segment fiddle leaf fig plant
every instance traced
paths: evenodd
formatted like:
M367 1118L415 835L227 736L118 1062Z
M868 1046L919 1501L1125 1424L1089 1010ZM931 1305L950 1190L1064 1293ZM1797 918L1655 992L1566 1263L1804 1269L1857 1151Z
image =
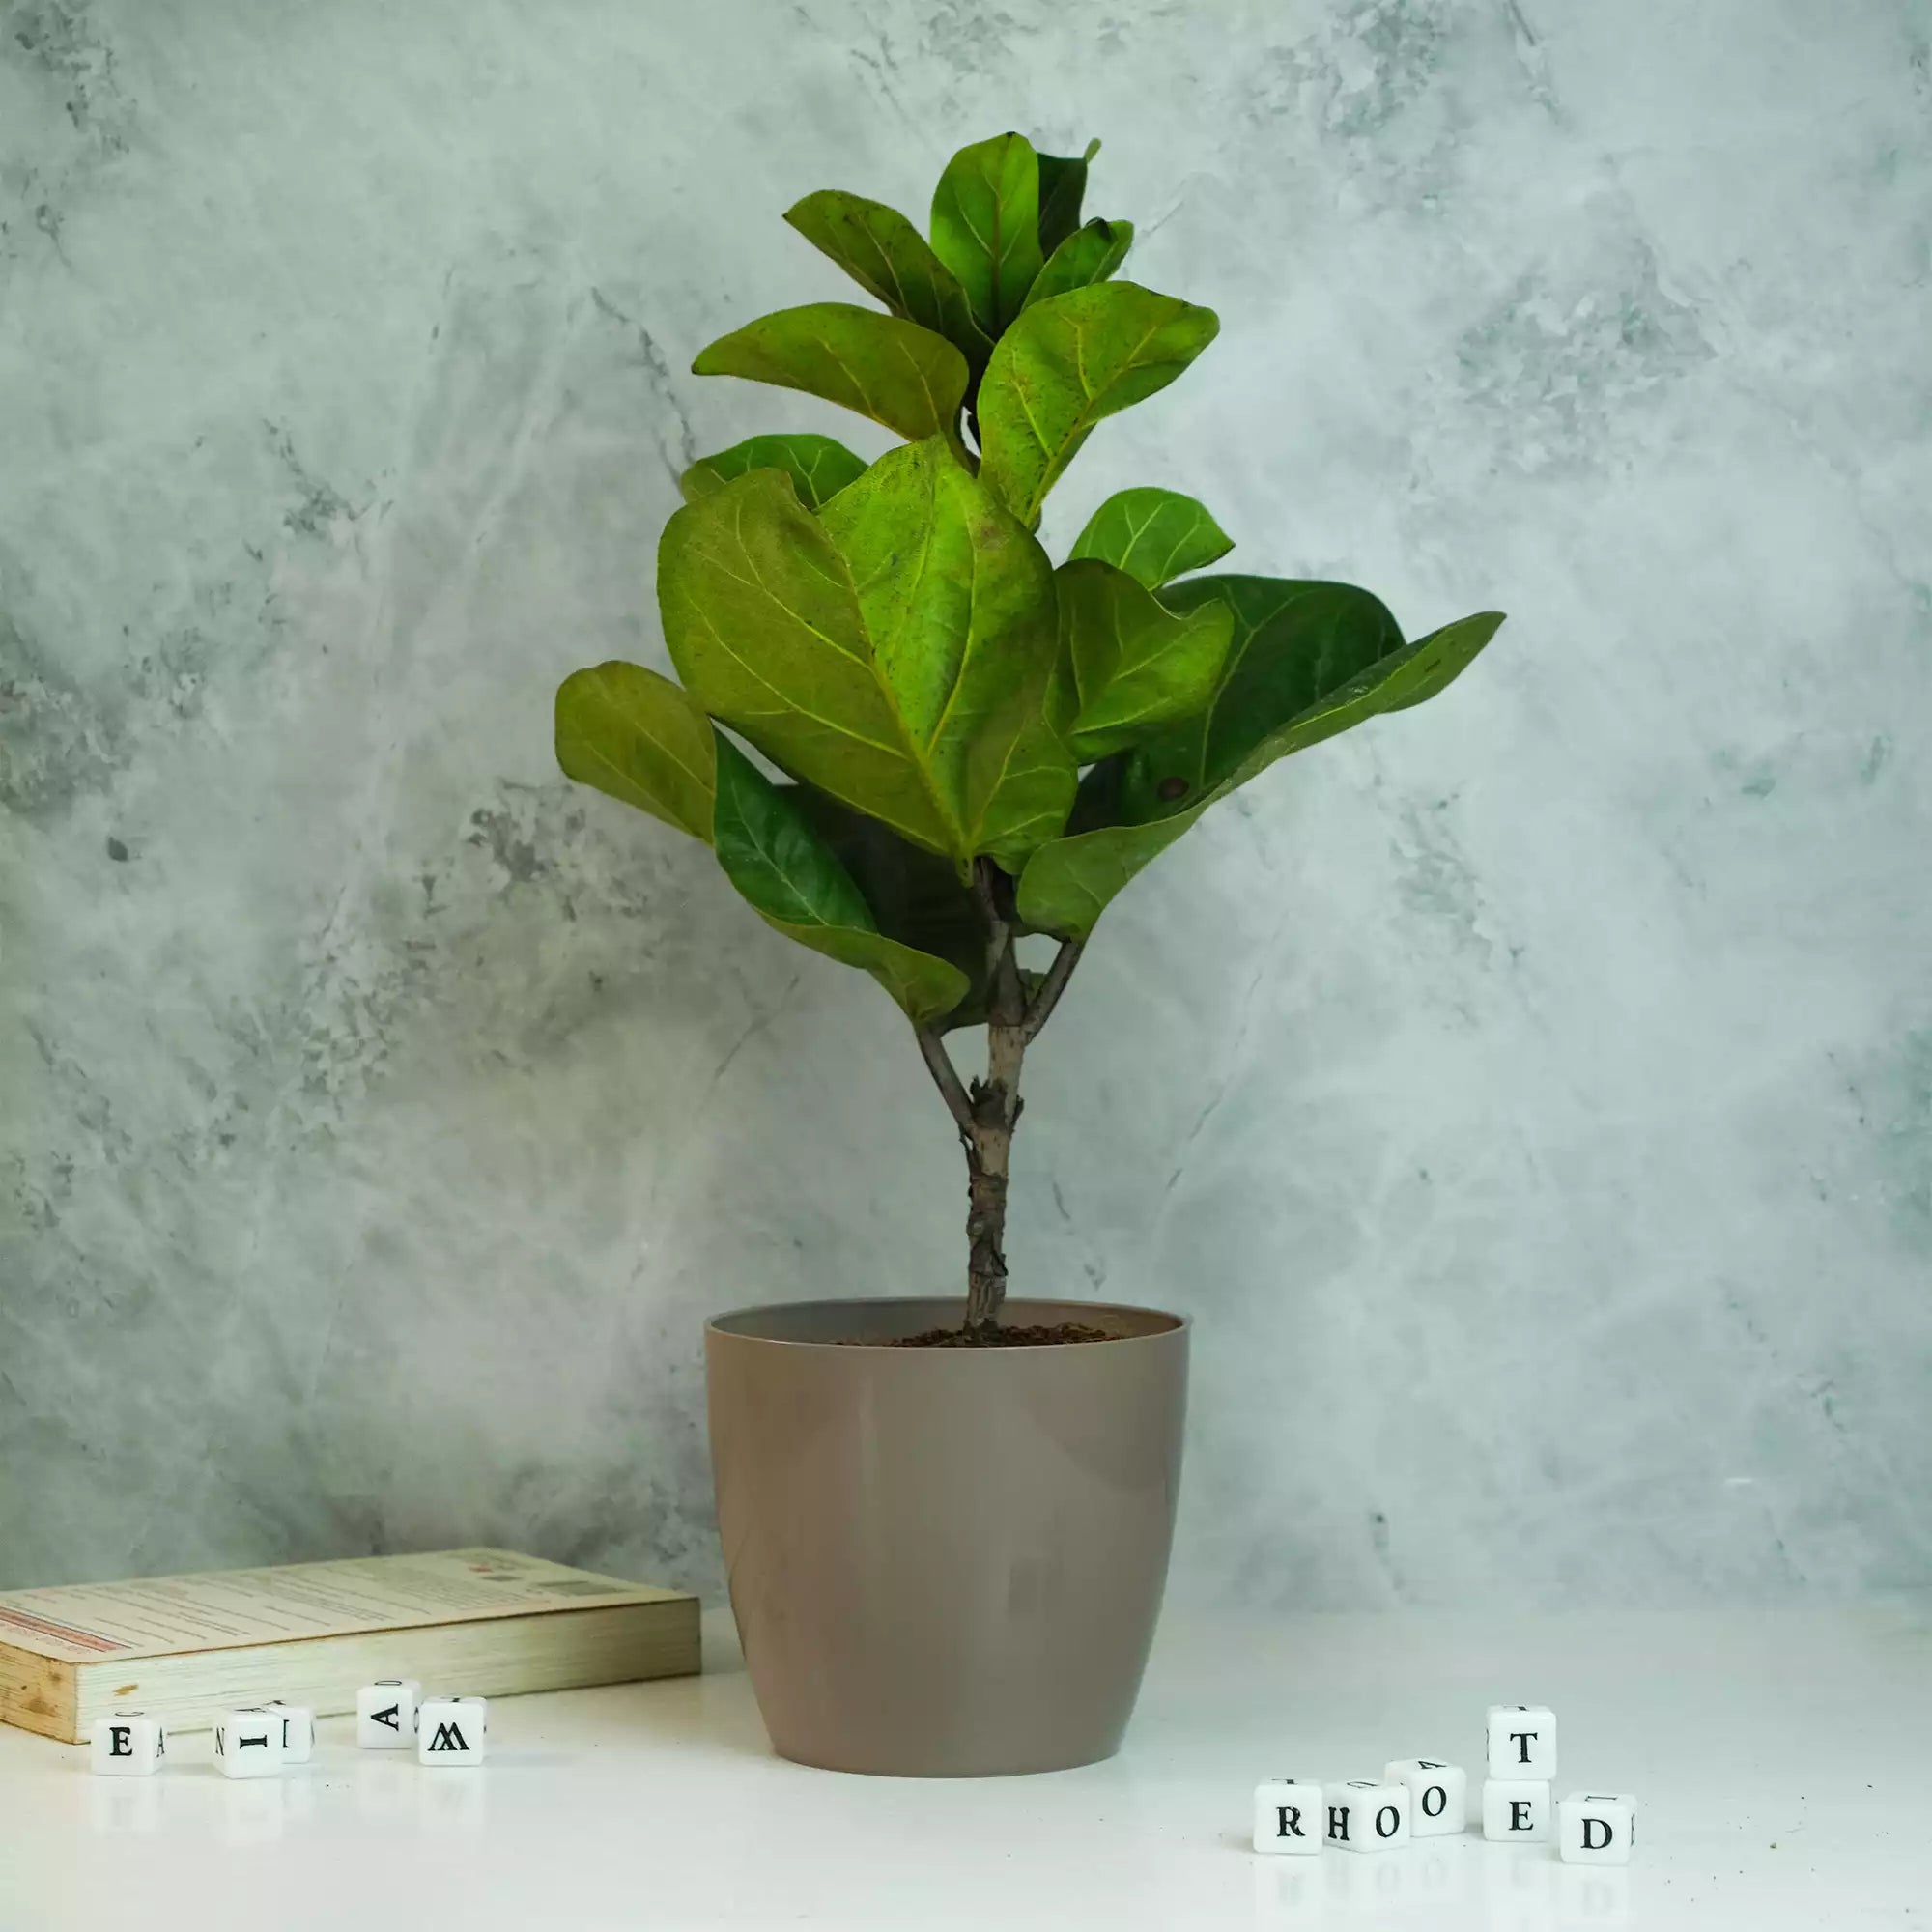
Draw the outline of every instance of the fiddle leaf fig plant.
M882 307L816 302L753 320L699 352L693 371L753 378L846 406L904 439L873 463L820 433L761 434L692 465L659 548L657 595L675 681L623 661L576 671L556 693L556 752L564 772L708 843L737 893L784 936L872 977L902 1009L965 1148L969 1185L966 1327L986 1337L1006 1293L1006 1202L1023 1064L1109 903L1214 803L1283 756L1436 694L1463 671L1503 620L1486 611L1409 640L1375 595L1344 583L1206 572L1233 544L1202 502L1161 485L1127 488L1102 502L1057 569L1036 535L1044 499L1098 424L1177 381L1218 332L1212 311L1117 277L1133 239L1128 221L1081 218L1094 143L1078 158L1046 156L1010 131L960 150L940 177L925 235L894 209L843 190L808 194L785 218ZM946 1036L985 1027L985 1074L962 1080ZM1047 971L1024 970L1016 948L1030 934L1059 942Z

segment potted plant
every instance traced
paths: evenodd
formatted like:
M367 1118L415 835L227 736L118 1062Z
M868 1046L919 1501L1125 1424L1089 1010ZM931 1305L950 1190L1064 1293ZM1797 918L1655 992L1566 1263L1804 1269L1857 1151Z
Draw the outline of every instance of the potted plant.
M1098 422L1173 383L1216 335L1212 311L1119 278L1132 225L1081 216L1089 164L1007 133L959 151L934 192L928 239L895 210L849 192L810 193L785 217L881 304L814 303L760 317L702 350L695 373L744 376L844 404L904 439L872 464L822 434L762 434L693 465L658 551L658 596L675 682L628 662L576 671L556 694L556 748L563 771L710 844L728 881L779 933L873 978L899 1007L965 1151L969 1200L964 1299L794 1303L721 1316L706 1329L713 1459L731 1596L761 1711L784 1755L843 1770L952 1775L1052 1769L1111 1754L1132 1708L1165 1577L1180 1451L1187 1325L1173 1314L1007 1296L1006 1201L1023 1066L1111 899L1217 801L1280 757L1441 691L1492 638L1501 616L1480 613L1408 642L1376 596L1344 583L1201 573L1232 546L1201 502L1159 486L1109 497L1056 569L1035 535L1046 496ZM984 1074L963 1080L948 1038L983 1028ZM1058 944L1043 971L1021 964L1028 938Z

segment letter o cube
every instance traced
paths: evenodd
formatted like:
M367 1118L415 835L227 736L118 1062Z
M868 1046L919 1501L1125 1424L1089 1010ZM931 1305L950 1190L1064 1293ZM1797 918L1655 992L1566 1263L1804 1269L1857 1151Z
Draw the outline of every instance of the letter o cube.
M1467 1779L1464 1768L1445 1762L1420 1758L1388 1762L1383 1771L1384 1782L1403 1785L1409 1797L1409 1829L1413 1838L1463 1833L1467 1825Z
M1572 1793L1557 1805L1557 1844L1560 1861L1570 1864L1627 1864L1634 1845L1635 1800L1632 1794Z
M1400 1784L1360 1779L1325 1787L1325 1843L1354 1852L1366 1853L1406 1847L1410 1841L1409 1801L1406 1789Z
M480 1764L485 1757L487 1745L487 1701L477 1696L448 1698L427 1697L420 1707L416 1744L418 1762L426 1766L446 1767Z
M1301 1778L1265 1779L1256 1786L1254 1809L1254 1850L1272 1855L1303 1855L1319 1853L1322 1848L1324 1826L1322 1786L1317 1781Z
M95 1774L106 1776L149 1776L160 1768L165 1758L165 1727L160 1719L138 1711L113 1713L96 1721L90 1729L90 1768Z

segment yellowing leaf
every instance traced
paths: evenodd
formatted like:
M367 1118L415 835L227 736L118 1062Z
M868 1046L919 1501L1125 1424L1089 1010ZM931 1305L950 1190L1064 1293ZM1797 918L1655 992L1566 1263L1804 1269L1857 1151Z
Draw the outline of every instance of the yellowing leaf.
M678 686L648 668L619 660L573 672L558 688L555 700L555 749L560 768L572 779L591 785L701 839L711 839L715 780L715 730L705 714Z

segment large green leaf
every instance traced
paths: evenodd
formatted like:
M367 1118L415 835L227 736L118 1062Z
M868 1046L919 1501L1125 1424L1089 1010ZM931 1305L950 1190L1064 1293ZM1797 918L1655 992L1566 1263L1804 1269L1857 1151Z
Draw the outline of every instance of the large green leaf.
M991 853L1011 872L1064 823L1074 790L1073 763L1045 722L1045 689L1058 645L1051 568L1037 543L934 439L889 453L813 517L776 472L757 469L672 517L659 551L659 597L671 657L693 696L789 772L929 850L945 854L965 874L975 854Z
M1220 604L1204 604L1181 614L1169 611L1131 575L1093 558L1071 561L1056 573L1060 604L1061 653L1053 713L1079 762L1096 760L1143 740L1151 730L1198 712L1213 696L1233 634L1233 612Z
M909 219L889 206L839 190L819 190L804 198L788 211L784 219L895 314L953 342L974 369L982 368L992 345L976 324L966 291Z
M1024 307L1112 277L1123 261L1132 243L1135 229L1130 221L1094 218L1064 240L1048 259L1028 294Z
M1097 421L1159 390L1175 380L1212 339L1219 327L1213 312L1126 282L1114 281L1075 290L1029 307L997 343L979 393L977 411L982 453L981 476L998 497L1031 527L1047 493Z
M1183 495L1152 486L1122 491L1107 498L1091 518L1070 551L1071 559L1095 558L1114 565L1151 589L1216 561L1233 548L1233 543L1199 500Z
M1384 712L1406 708L1441 691L1475 658L1504 619L1490 611L1457 621L1412 643L1404 643L1385 608L1368 593L1342 585L1229 577L1185 586L1196 600L1219 599L1236 612L1236 636L1215 699L1201 718L1165 731L1090 773L1066 835L1035 853L1019 882L1018 904L1022 919L1037 929L1084 939L1113 895L1218 800L1277 760Z
M680 488L686 501L696 501L753 469L776 469L789 476L802 502L810 509L819 508L834 495L865 471L866 462L831 437L809 433L760 434L694 464L679 477Z
M951 159L935 190L929 218L933 252L965 289L978 327L990 339L997 339L1018 311L1041 265L1038 160L1030 143L1021 135L1010 132L963 148Z
M693 362L694 373L733 375L805 391L867 415L910 440L953 436L969 378L965 359L952 343L915 324L854 305L825 302L805 305L769 314L708 345Z
M774 786L728 739L718 741L714 845L720 864L741 895L779 931L826 956L869 972L917 1024L929 1024L955 1009L968 990L966 976L951 964L882 935L860 889L835 852L813 829L790 789Z
M710 720L681 688L648 668L619 660L573 672L558 688L555 699L554 738L558 763L565 773L707 842L712 834L716 734Z
M1089 142L1082 156L1070 157L1038 154L1038 233L1041 255L1050 257L1062 242L1078 228L1090 164L1102 145L1096 137Z

